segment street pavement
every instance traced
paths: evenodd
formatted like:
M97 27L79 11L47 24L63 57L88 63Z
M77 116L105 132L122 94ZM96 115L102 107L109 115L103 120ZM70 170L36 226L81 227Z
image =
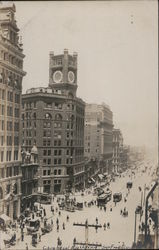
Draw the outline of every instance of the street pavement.
M134 239L135 211L136 207L142 203L144 203L144 189L145 185L150 188L153 176L152 175L154 168L154 164L148 164L143 162L141 165L134 170L135 174L133 174L131 169L121 175L121 177L116 177L115 182L111 182L109 187L112 192L112 194L116 192L122 192L122 200L115 205L112 200L106 204L106 213L103 208L102 210L95 205L93 205L90 207L84 207L83 211L68 212L61 209L61 217L56 211L53 216L50 209L52 205L42 205L46 211L46 216L50 222L53 220L53 230L49 233L41 236L41 242L38 242L36 249L43 249L44 246L49 247L57 247L57 238L59 237L62 241L62 246L70 249L73 244L73 240L75 237L77 242L85 242L85 227L79 226L73 226L73 222L81 223L85 223L87 218L89 224L96 224L96 216L98 219L98 224L102 225L102 228L98 228L97 233L94 227L90 227L88 231L88 239L89 243L100 243L104 246L108 246L115 245L113 246L121 245L124 241L125 247L131 247ZM26 242L30 250L36 248L31 245L31 236L25 232L24 237L24 241L19 240L15 246L10 247L10 249L26 249ZM89 195L87 189L82 197L80 193L76 193L75 196L77 201L86 201L88 202L97 198L93 193L92 189L88 189L92 192ZM139 225L144 219L144 214L140 221L140 215L137 215L137 223L136 227L137 231L136 236L139 233L138 229ZM128 212L128 217L123 217L120 213L121 209L123 210L124 206ZM133 186L130 191L126 188L126 184L129 180L133 182ZM105 231L103 227L103 223L110 223L110 230L107 227ZM59 232L57 232L56 227L56 221L57 217L59 220ZM55 208L58 206L55 197L53 204ZM147 169L145 173L141 171L145 169L145 165L147 165ZM17 233L17 238L20 237L20 229ZM63 221L65 224L65 231L62 227ZM67 223L66 218L69 214L69 220ZM127 197L127 202L124 202L124 197ZM145 198L148 191L145 189ZM140 186L142 191L138 191ZM143 195L141 194L143 190ZM109 209L112 208L112 211Z

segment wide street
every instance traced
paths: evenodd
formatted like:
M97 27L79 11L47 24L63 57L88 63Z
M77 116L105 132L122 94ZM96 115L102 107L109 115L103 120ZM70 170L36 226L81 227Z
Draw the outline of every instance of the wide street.
M106 213L103 208L102 210L95 205L93 205L90 207L84 207L83 211L68 212L60 209L61 215L59 216L58 212L55 212L53 217L51 211L51 205L43 205L46 210L46 216L49 221L53 220L53 230L49 233L42 236L41 241L37 245L37 249L43 249L44 246L48 247L57 247L57 238L59 237L62 241L62 246L70 248L73 244L73 240L76 236L76 242L85 242L85 227L77 226L73 226L73 222L84 223L88 219L88 224L96 224L96 216L98 219L98 224L102 225L102 228L98 228L97 233L94 227L90 227L88 233L88 243L99 243L103 245L108 247L114 244L114 246L122 245L123 241L126 247L131 247L134 240L134 234L135 212L136 207L141 204L141 198L144 204L144 196L146 197L147 190L145 190L145 196L144 193L144 189L145 185L150 188L153 178L152 174L155 166L152 164L142 163L134 170L129 170L121 175L121 177L116 177L115 182L111 182L109 187L112 192L112 194L116 192L122 192L122 200L115 205L112 200L106 204ZM27 241L29 249L35 249L31 244L31 237L25 233L23 242L19 241L15 246L9 249L25 249ZM94 196L92 190L89 195L87 189L83 197L78 193L75 194L77 201L87 201L96 200L96 196ZM133 181L133 186L128 193L126 186L126 183L129 181ZM128 217L123 217L120 213L121 209L123 210L125 206L128 213ZM142 218L144 222L144 216L140 219L140 215L137 215L137 236L138 234L138 228L139 224L142 220ZM103 223L110 223L110 229L106 228L105 231L103 227ZM56 222L57 216L59 219L59 232L57 232L56 227ZM53 203L55 208L58 206L55 199ZM146 165L148 166L146 172L142 172ZM64 221L65 225L65 229L64 231L62 225ZM69 214L69 220L67 223L66 218ZM127 197L127 202L123 202L125 197ZM141 186L142 191L138 190ZM136 174L130 174L132 171ZM109 210L112 206L112 211Z

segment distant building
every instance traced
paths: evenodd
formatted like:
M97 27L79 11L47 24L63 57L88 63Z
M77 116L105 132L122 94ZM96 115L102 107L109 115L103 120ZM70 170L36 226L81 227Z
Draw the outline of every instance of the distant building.
M22 114L22 125L23 149L30 152L34 144L36 144L39 155L39 162L42 162L42 184L41 191L49 193L60 193L68 189L77 188L82 188L84 184L84 124L85 104L81 99L76 96L77 84L77 54L70 55L67 50L64 50L64 54L58 55L54 55L52 51L50 54L49 79L49 87L45 88L40 87L27 90L26 94L23 95Z
M120 154L120 162L121 160L120 168L123 170L121 171L125 171L130 165L130 147L126 145L123 145L122 150Z
M111 166L113 150L112 144L113 138L113 114L109 107L105 104L97 105L99 104L86 104L85 113L85 158L88 159L97 159L99 163L99 168L102 173L111 171Z
M0 214L5 214L13 219L14 219L20 215L21 186L21 139L20 125L21 121L21 102L22 82L23 76L26 74L23 70L23 62L24 56L21 42L19 42L19 30L16 23L15 16L15 5L12 3L0 3Z
M122 164L121 160L121 156L123 152L123 137L121 132L120 129L113 129L113 160L112 158L113 171L114 173L118 173L120 169Z
M38 191L38 183L39 181L38 176L39 178L38 172L39 168L38 157L38 151L36 146L34 145L30 153L25 151L22 151L22 166L21 164L22 172L22 180L21 184L22 200L22 205L21 207L22 211L27 208L31 208L33 205L34 201L36 201L36 199Z

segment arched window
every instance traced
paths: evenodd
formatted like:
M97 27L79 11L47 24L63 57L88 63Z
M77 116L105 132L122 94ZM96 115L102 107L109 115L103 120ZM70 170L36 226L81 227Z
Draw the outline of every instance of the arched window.
M0 188L0 200L3 199L3 191L1 187Z
M36 113L33 113L33 119L36 119Z
M16 194L17 194L17 186L16 182L13 186L13 193Z
M60 114L56 114L55 116L55 120L62 120L62 115Z
M45 119L47 119L51 120L52 118L51 114L50 113L46 113L45 115Z
M74 121L75 118L74 115L71 115L70 117L71 121Z
M73 99L74 97L73 93L69 92L68 94L68 98L69 98Z

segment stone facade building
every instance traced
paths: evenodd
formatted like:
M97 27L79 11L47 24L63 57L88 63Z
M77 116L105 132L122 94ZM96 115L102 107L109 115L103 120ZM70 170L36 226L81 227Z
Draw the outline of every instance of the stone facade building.
M0 214L5 214L11 217L11 218L15 218L20 215L21 184L21 171L20 167L21 157L21 142L20 138L21 106L22 79L25 74L23 70L23 62L24 56L23 52L22 45L19 41L18 29L15 18L15 5L12 3L7 3L3 2L5 3L0 3Z
M21 166L22 172L21 191L22 193L21 211L24 211L25 208L30 208L32 207L35 200L38 192L39 180L39 170L38 155L38 151L36 146L34 145L30 153L26 152L27 151L22 151L22 162Z
M113 150L112 144L113 138L113 132L112 134L113 126L113 116L112 112L109 107L105 104L100 105L96 104L86 104L85 115L85 155L86 159L97 159L99 163L100 172L102 172L102 173L111 171L111 166Z
M122 159L121 157L123 153L123 137L121 132L120 129L113 129L113 160L112 158L113 171L114 173L118 173L120 169L122 166Z
M42 168L42 187L40 191L50 193L60 193L67 189L80 188L84 186L84 126L85 104L81 99L76 96L77 84L77 54L70 55L67 50L64 50L64 54L58 55L54 55L52 51L50 54L49 79L49 87L43 89L42 87L29 89L23 96L22 113L22 125L23 129L22 133L23 141L23 149L29 152L35 143L37 147L39 155L39 161Z

